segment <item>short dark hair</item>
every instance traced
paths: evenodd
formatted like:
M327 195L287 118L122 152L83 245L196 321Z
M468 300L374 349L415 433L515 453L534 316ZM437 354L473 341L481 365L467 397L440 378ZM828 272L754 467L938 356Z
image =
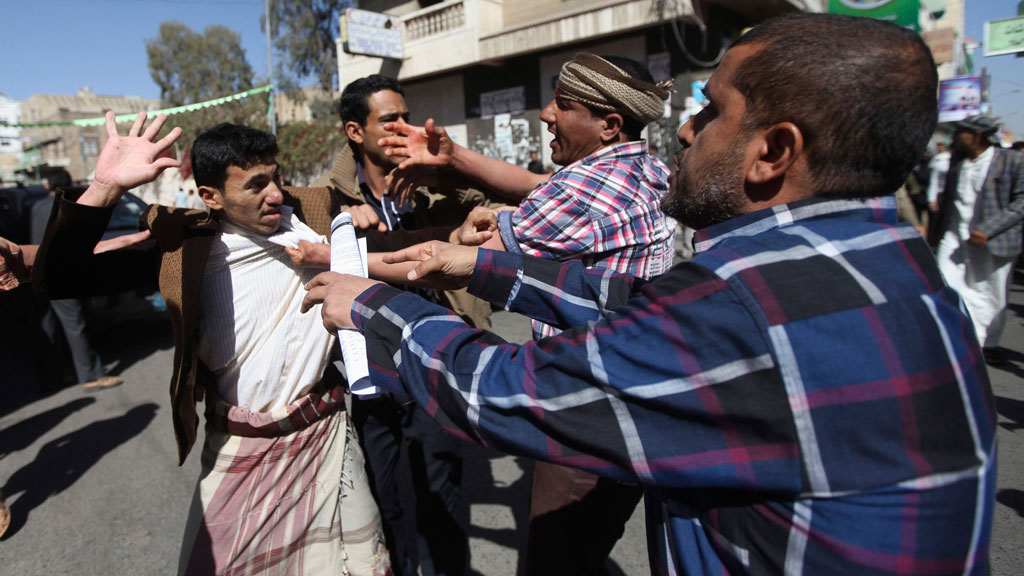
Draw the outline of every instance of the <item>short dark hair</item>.
M341 96L339 106L339 115L343 124L353 121L364 127L370 110L368 100L371 95L381 91L388 90L398 93L404 97L404 92L398 81L393 78L378 74L374 74L357 80L347 85Z
M654 78L647 67L640 62L627 57L611 55L601 55L600 57L622 70L631 77L651 84L655 84ZM642 132L646 125L635 119L627 115L623 114L623 125L621 132L625 133L630 140L634 140L639 139ZM606 112L594 110L594 115L601 115L606 114Z
M51 190L55 190L59 188L71 186L73 182L71 175L65 168L58 168L47 173L45 179L47 183L47 187Z
M807 152L809 168L820 197L859 198L893 193L904 182L926 147L937 123L937 71L929 49L915 32L878 20L837 15L801 13L764 22L746 33L732 47L748 45L753 51L734 72L730 81L745 98L744 128L763 128L781 122L792 122L800 128Z
M222 122L200 134L193 144L190 156L192 169L197 186L206 186L221 189L226 181L228 166L235 166L244 169L256 164L273 162L279 150L275 136L267 132L244 126Z

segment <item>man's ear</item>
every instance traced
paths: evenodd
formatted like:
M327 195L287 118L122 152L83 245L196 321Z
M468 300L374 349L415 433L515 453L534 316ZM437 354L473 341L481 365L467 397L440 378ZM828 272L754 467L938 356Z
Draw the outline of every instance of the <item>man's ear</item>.
M756 147L756 156L746 175L746 180L753 184L763 184L780 177L790 170L803 153L804 142L802 132L795 124L788 122L783 122L772 126L756 137L753 143Z
M219 210L223 208L222 199L222 192L215 188L208 186L198 186L198 195L207 206L212 210Z
M601 141L604 143L617 142L623 126L624 122L622 115L617 113L612 112L606 114L601 117L602 122L601 137Z
M345 122L344 129L346 134L350 141L362 145L364 138L364 134L363 127L354 121Z

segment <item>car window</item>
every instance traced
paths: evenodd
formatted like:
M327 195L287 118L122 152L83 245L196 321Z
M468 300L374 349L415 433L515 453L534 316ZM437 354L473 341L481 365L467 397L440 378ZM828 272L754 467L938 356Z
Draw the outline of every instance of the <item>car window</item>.
M114 210L109 224L107 228L109 230L131 229L133 231L138 229L139 219L146 207L145 203L132 196L127 195L122 197Z

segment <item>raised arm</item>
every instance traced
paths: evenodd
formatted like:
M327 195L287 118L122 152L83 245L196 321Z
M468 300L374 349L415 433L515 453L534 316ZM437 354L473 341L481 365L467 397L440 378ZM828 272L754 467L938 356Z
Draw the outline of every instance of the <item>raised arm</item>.
M166 115L159 114L143 132L147 114L140 111L126 136L118 135L113 111L106 114L106 129L108 138L97 160L94 179L89 187L78 199L79 204L97 207L113 207L126 191L152 181L166 168L181 166L175 158L160 157L160 153L170 147L182 133L181 128L176 127L160 140L154 141L166 122Z
M385 153L390 156L404 156L408 157L399 166L400 170L419 165L443 167L453 169L468 178L500 194L516 200L524 198L539 184L549 179L547 174L538 175L518 166L496 159L490 158L459 145L450 138L443 127L435 126L433 119L428 119L423 127L394 122L385 124L384 129L396 135L379 139L379 145L385 148Z

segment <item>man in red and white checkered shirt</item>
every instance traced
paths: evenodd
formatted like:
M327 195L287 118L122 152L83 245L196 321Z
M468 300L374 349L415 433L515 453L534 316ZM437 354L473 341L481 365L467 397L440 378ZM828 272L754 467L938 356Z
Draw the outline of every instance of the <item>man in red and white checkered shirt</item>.
M398 169L416 165L448 166L489 188L523 200L516 210L493 213L499 233L481 246L556 260L581 260L588 267L602 268L650 279L667 271L672 265L675 221L663 213L659 203L668 190L669 167L650 153L640 134L644 127L661 116L668 85L655 83L646 67L627 58L580 53L563 66L553 99L539 114L552 134L551 161L564 167L549 177L482 155L454 144L444 130L429 120L423 128L394 124L383 127L399 135L380 140L388 155L408 156ZM554 464L538 462L535 468L526 574L591 574L603 572L604 563L641 496L641 489ZM534 321L534 338L556 335L559 330Z

